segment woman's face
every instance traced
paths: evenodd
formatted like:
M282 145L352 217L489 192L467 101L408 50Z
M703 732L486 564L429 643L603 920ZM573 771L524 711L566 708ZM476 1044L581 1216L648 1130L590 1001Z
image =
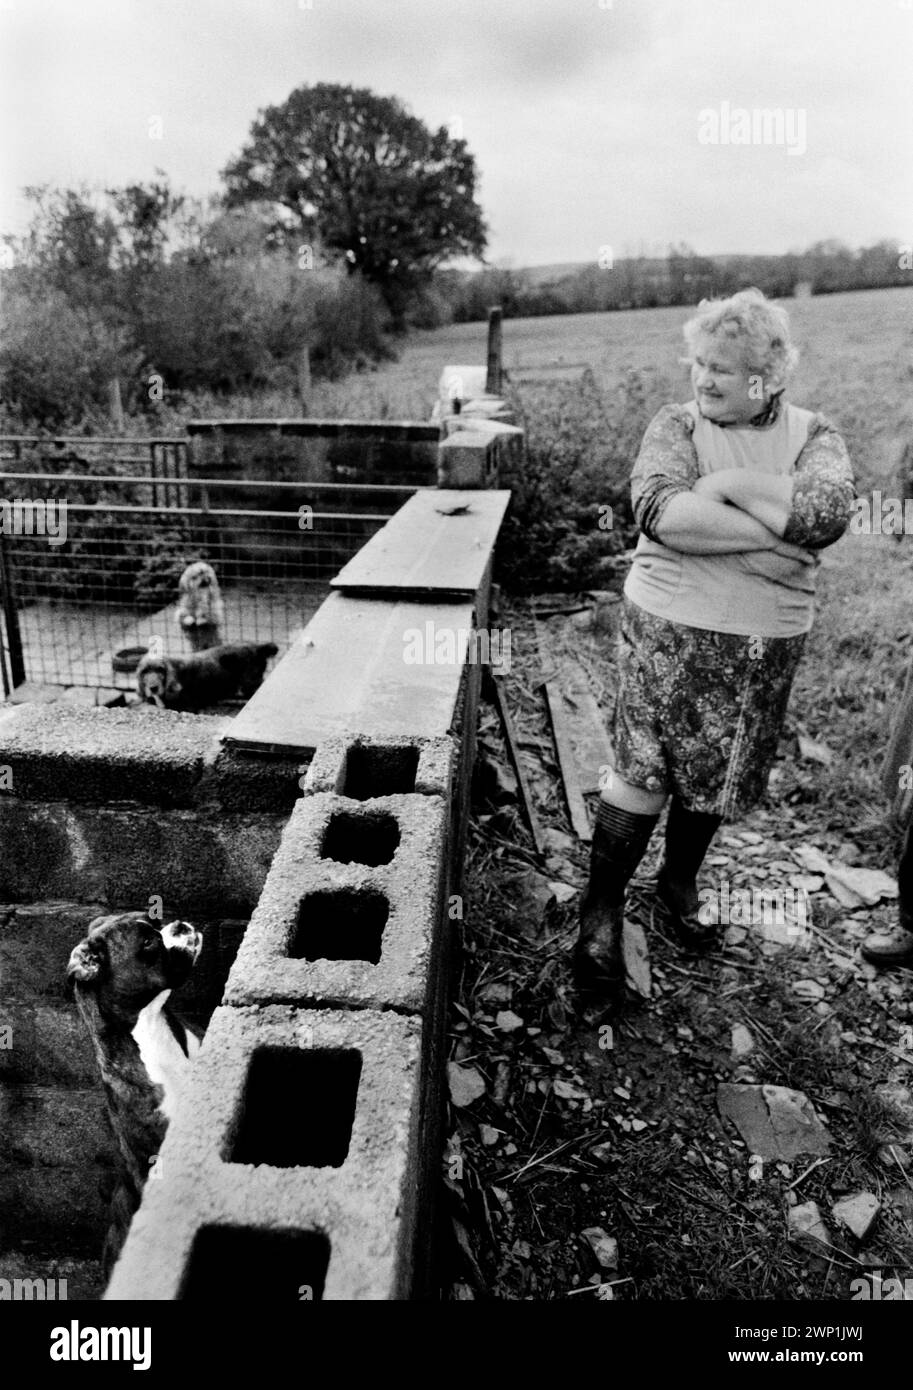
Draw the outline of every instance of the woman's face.
M702 414L711 421L722 424L746 424L764 409L768 398L759 373L752 373L746 368L743 353L738 343L727 337L707 334L698 339L694 353L691 374L692 387Z

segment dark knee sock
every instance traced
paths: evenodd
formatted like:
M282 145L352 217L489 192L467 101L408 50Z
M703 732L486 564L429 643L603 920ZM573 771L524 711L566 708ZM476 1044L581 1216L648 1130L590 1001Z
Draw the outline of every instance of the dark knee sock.
M590 879L585 894L585 901L590 902L597 899L611 906L617 906L624 902L625 888L642 859L659 816L640 814L621 809L601 800L599 804L591 851Z
M908 930L913 931L913 824L907 831L901 856L898 864L897 875L899 894L899 914L900 924Z
M696 878L713 837L722 821L721 816L686 809L676 797L670 803L666 829L664 863L662 873L663 883L682 904L690 910L695 910L697 905Z

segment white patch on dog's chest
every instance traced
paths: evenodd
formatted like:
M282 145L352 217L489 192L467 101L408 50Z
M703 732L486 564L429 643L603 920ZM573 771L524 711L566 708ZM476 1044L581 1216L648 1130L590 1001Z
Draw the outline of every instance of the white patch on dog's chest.
M162 1087L164 1092L161 1109L168 1123L173 1119L178 1097L186 1079L191 1060L199 1050L200 1040L188 1031L187 1036L188 1055L185 1054L162 1011L172 991L164 990L141 1011L131 1033L140 1051L141 1059L152 1082Z

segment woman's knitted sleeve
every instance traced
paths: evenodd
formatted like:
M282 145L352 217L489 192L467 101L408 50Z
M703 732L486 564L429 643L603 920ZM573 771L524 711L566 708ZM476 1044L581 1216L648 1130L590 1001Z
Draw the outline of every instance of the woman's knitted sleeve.
M825 417L816 415L810 429L809 437L795 464L792 506L783 540L811 549L823 548L835 542L845 532L850 516L855 492L852 466L841 435Z
M652 540L659 540L654 531L674 495L691 490L699 475L698 462L692 439L694 423L691 414L679 404L670 404L661 408L647 427L631 476L631 494L634 517L642 533Z

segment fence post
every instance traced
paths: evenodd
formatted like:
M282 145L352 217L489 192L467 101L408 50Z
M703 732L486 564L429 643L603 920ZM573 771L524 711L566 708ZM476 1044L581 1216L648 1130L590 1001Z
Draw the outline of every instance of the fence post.
M189 476L188 461L188 454L192 451L193 443L179 442L175 447L175 477L178 482L176 497L176 503L178 507L183 508L189 507L189 493L184 483Z
M24 656L9 555L3 535L0 532L0 605L3 613L9 657L9 678L13 689L24 683L26 679ZM3 681L5 693L9 694L5 662L0 662L3 667Z
M165 462L165 447L154 440L150 442L150 472L153 480L152 487L152 506L157 507L162 506L162 494L159 487L159 477L167 477L167 468ZM167 495L165 495L165 505L167 505Z
M121 436L125 431L125 424L122 404L119 377L112 377L109 382L109 411L114 431Z
M502 306L492 306L489 311L486 391L487 395L499 395L501 391L502 377Z
M310 354L309 346L305 345L301 350L298 358L297 379L297 387L302 416L306 416L308 411L311 391L311 377Z

